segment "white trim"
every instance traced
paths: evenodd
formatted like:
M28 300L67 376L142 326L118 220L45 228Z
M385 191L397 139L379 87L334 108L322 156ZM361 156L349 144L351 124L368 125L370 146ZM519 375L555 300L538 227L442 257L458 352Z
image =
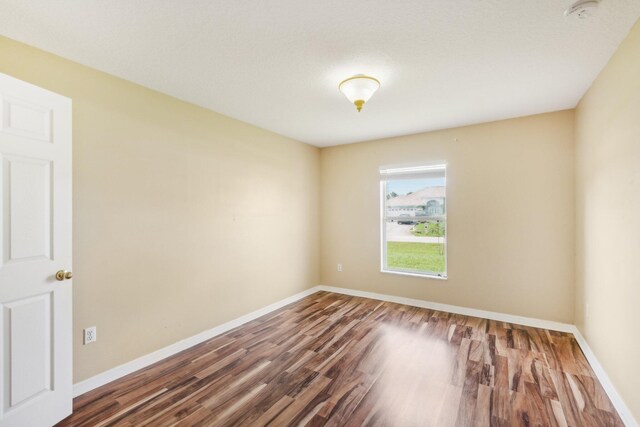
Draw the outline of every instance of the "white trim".
M448 279L448 276L439 275L432 273L419 273L407 272L400 270L389 270L381 269L381 273L390 274L402 275L429 279L446 280Z
M380 167L380 175L400 175L410 173L417 173L424 172L446 170L446 162L441 162L436 164L431 165L421 164L416 166L394 167Z
M380 218L379 222L380 226L380 265L381 271L384 270L387 256L386 240L385 201L386 190L387 180L380 180Z
M244 324L301 299L319 291L319 287L316 286L274 303L203 332L170 345L106 371L73 385L73 396L76 397L87 392L134 372L191 347Z
M501 313L445 304L416 299L402 297L343 288L320 285L319 290L336 293L373 299L397 303L417 307L470 316L483 318L510 323L547 329L557 331L572 333L575 328L573 325L557 322Z
M613 384L600 363L577 327L578 326L573 326L573 333L578 343L590 365L619 415L624 423L627 427L639 427L638 423L635 419L629 408L615 388Z
M389 295L336 287L320 285L319 290L336 293L385 301L441 311L477 317L521 325L569 333L573 334L581 349L620 417L627 427L640 427L622 398L616 390L613 384L600 363L579 330L575 325L545 320L463 307Z
M570 333L574 335L579 345L593 370L619 415L627 427L640 427L627 406L577 327L570 324L476 309L402 297L343 288L319 285L208 330L111 369L81 382L74 384L72 393L75 397L141 369L184 350L244 324L319 291L323 291L361 297L447 312L483 318L510 323Z

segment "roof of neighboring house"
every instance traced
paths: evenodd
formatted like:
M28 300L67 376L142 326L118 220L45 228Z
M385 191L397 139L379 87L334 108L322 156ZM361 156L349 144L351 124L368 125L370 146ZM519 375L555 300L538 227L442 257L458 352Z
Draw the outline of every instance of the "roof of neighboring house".
M425 205L429 199L440 198L445 198L445 187L440 186L438 187L428 187L408 195L403 195L392 198L387 201L387 206L414 206Z

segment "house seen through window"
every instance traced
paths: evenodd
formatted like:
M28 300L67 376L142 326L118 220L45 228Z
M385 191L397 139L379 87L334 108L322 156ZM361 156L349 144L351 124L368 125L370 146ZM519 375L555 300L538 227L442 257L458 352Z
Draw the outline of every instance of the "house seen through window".
M446 211L446 165L426 165L398 168L380 168L381 185L382 221L381 227L382 241L381 255L383 272L431 276L446 278L447 274L446 261L447 228Z

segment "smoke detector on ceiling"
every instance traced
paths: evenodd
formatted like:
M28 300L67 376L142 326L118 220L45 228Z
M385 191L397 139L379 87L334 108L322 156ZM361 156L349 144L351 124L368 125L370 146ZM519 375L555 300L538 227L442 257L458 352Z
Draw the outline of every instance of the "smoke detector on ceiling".
M593 16L599 5L599 0L579 0L568 8L565 12L565 16L570 17L568 16L576 17L579 19L587 19Z

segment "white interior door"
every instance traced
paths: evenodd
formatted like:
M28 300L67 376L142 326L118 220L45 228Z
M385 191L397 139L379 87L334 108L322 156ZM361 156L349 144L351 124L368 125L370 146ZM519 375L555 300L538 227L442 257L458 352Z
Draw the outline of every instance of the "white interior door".
M50 426L72 412L72 288L70 274L72 258L71 211L71 100L0 73L0 328L1 332L0 369L2 384L0 391L0 426Z

